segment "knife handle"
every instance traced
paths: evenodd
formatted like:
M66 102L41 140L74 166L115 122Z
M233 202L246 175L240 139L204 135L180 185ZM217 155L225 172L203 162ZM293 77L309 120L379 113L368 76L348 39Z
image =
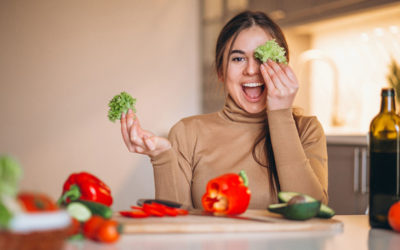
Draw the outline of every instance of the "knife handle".
M146 203L156 203L164 205L170 207L177 208L181 208L182 206L182 204L172 201L167 200L155 199L138 199L137 201L137 205L142 206Z

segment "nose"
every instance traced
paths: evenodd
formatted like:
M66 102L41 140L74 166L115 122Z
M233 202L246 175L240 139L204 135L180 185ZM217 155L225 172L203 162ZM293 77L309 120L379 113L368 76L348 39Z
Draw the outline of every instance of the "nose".
M259 70L260 64L259 60L252 57L253 58L249 58L248 62L244 70L244 74L247 75L254 75L259 73Z

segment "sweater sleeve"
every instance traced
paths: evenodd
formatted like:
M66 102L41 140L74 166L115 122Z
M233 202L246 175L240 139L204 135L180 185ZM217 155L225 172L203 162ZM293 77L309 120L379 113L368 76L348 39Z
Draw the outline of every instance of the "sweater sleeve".
M171 128L168 138L171 142L172 148L156 156L151 158L154 172L155 194L156 199L161 199L175 201L190 207L192 207L191 190L191 181L192 177L191 162L191 158L188 148L188 137L186 132L184 123L181 121Z
M271 138L281 191L290 191L304 193L322 201L325 205L328 201L327 187L328 189L328 174L327 157L326 138L322 127L318 120L314 117L300 118L296 128L296 123L292 113L292 109L286 109L282 110L268 111L268 120L271 136Z

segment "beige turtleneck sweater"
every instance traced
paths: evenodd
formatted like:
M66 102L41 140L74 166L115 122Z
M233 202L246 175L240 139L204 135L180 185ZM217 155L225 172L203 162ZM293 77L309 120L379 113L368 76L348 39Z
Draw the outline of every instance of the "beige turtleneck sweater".
M243 110L228 95L224 108L219 112L184 118L172 127L169 134L169 138L172 148L151 159L154 171L156 198L176 201L197 208L202 208L201 199L206 190L206 185L209 180L225 173L237 173L241 170L245 170L249 180L249 187L251 191L251 198L249 208L265 209L269 204L277 203L276 193L272 193L270 189L268 171L254 160L252 150L256 138L261 132L265 125L269 126L270 134L281 191L292 191L308 194L326 203L328 199L327 194L328 181L326 139L322 127L316 117L294 116L291 109L266 111L256 114L250 114Z

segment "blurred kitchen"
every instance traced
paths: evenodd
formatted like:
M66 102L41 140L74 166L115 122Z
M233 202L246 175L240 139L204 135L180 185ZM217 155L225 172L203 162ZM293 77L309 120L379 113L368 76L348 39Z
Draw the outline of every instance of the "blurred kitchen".
M107 102L116 94L125 90L137 99L137 113L143 126L156 134L165 135L173 124L183 117L220 109L224 99L222 86L218 83L212 67L216 37L223 24L232 16L245 9L265 11L282 26L289 42L291 64L300 80L300 89L294 105L301 107L305 114L318 116L328 136L330 205L340 214L365 213L367 206L368 179L367 162L367 132L370 121L380 110L380 89L388 85L389 65L392 59L400 63L400 1L376 0L210 0L198 1L194 0L76 1L18 1L6 0L0 2L0 112L2 119L0 126L0 153L8 153L16 157L25 169L21 188L47 192L54 198L59 197L64 179L72 172L85 170L102 177L113 191L116 209L127 208L139 198L154 196L152 169L148 157L130 154L126 149L120 135L119 123L112 124L107 118Z

